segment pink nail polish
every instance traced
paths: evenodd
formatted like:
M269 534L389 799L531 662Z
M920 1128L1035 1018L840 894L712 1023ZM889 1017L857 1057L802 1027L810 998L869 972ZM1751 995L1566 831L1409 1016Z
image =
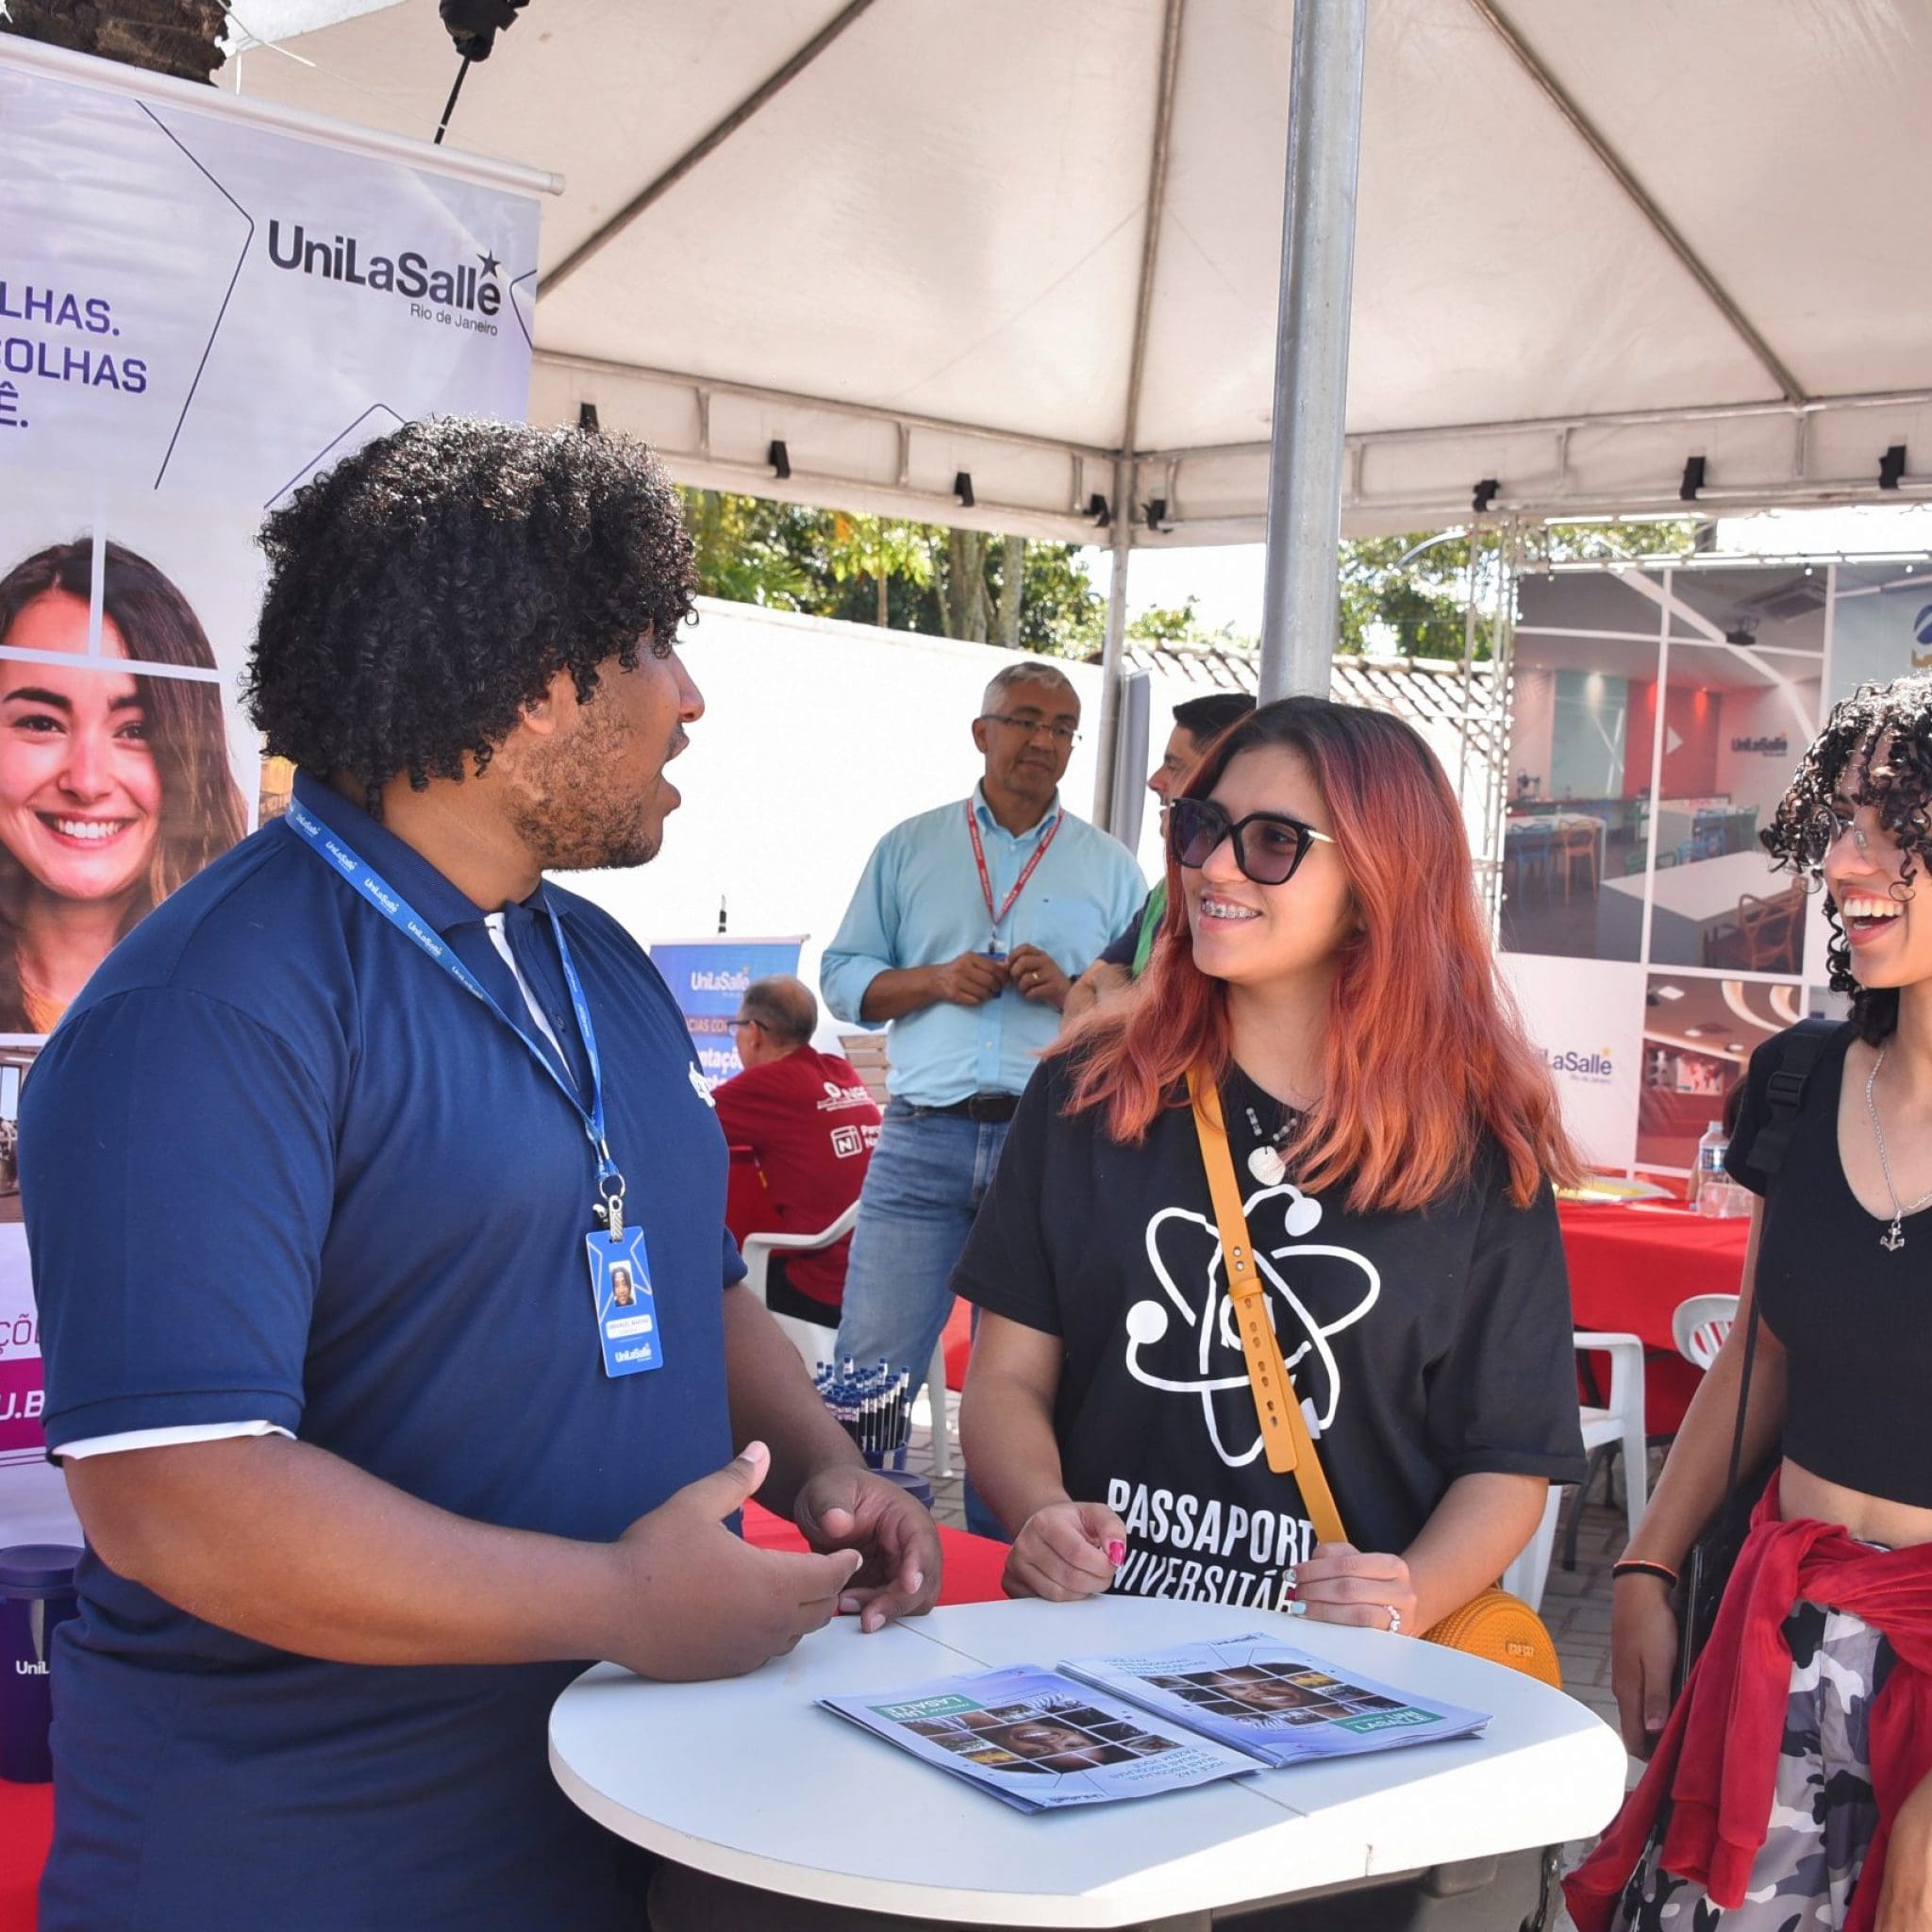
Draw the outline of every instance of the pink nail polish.
M1124 1563L1126 1551L1126 1546L1124 1541L1116 1539L1108 1541L1105 1552L1110 1564L1117 1569Z

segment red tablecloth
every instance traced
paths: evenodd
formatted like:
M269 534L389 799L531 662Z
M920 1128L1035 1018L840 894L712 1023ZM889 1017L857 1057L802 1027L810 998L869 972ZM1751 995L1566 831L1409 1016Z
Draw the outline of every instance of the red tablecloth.
M1000 1581L1008 1553L1008 1545L994 1539L979 1537L941 1524L938 1531L943 1557L942 1585L939 1602L943 1605L993 1601L1004 1598ZM803 1550L808 1546L794 1525L753 1502L746 1505L742 1515L746 1541L761 1548Z
M1577 1328L1635 1333L1650 1351L1646 1385L1646 1427L1653 1437L1674 1433L1701 1377L1699 1371L1675 1354L1671 1320L1678 1304L1695 1293L1739 1293L1750 1222L1747 1218L1707 1220L1678 1208L1565 1203L1558 1209L1570 1275L1574 1323Z
M0 1782L0 1932L33 1932L38 1923L36 1902L40 1875L51 1840L53 1822L52 1785L22 1785Z

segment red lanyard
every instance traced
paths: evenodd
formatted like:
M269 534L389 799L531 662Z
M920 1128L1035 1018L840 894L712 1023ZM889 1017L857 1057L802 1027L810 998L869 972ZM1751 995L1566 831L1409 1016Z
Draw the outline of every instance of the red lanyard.
M1025 864L1002 904L995 910L991 882L973 800L969 798L965 804L966 816L983 895L991 924L991 936L996 941L999 928L1020 897L1025 886L1058 834L1064 815L1063 808L1057 810L1053 823Z

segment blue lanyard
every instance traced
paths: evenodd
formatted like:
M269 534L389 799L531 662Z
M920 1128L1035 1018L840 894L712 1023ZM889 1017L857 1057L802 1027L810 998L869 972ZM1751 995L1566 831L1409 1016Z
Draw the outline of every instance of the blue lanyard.
M576 1091L422 916L348 844L316 819L298 800L291 798L284 817L291 831L361 893L382 915L515 1034L558 1089L582 1122L597 1160L599 1191L608 1210L615 1210L625 1192L625 1183L608 1147L600 1061L588 1003L560 923L553 909L548 913L587 1060L591 1085L591 1104L587 1110Z

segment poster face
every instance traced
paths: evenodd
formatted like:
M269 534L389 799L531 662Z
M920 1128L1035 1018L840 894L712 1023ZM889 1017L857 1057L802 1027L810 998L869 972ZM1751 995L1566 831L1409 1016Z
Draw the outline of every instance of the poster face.
M372 437L430 413L523 417L527 389L539 212L533 196L283 130L233 98L212 95L206 109L132 92L124 69L106 85L46 71L29 50L0 42L0 125L8 130L8 221L0 235L0 1462L39 1457L42 1366L17 1179L20 1080L40 1044L108 950L151 909L282 808L292 774L265 761L238 699L265 577L256 538L265 510Z

